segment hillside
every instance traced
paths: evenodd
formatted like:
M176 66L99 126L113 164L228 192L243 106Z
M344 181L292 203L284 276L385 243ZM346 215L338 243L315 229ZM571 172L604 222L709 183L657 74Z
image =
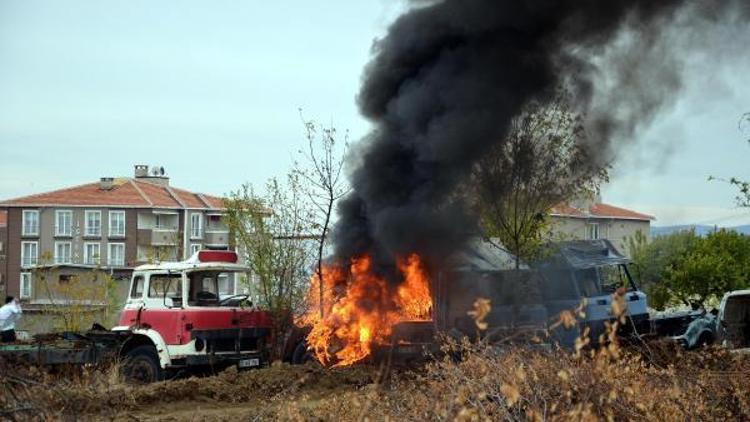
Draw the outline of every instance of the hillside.
M681 231L690 230L694 230L700 236L704 236L718 229L726 229L735 231L744 235L750 235L750 225L743 225L728 227L720 227L709 225L674 225L672 226L655 226L651 227L651 234L653 237L670 234Z

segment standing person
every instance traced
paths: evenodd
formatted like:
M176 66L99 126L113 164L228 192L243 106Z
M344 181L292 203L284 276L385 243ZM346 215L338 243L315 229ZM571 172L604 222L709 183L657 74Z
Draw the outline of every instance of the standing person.
M21 318L22 310L19 301L11 296L6 296L5 305L0 308L0 342L12 342L16 341L15 324Z

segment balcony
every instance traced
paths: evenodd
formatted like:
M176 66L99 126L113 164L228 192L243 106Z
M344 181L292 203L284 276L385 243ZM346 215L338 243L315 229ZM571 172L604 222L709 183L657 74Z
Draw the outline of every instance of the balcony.
M181 244L182 239L178 230L176 227L152 227L154 228L138 229L138 238L137 245L146 245L171 246Z
M203 243L206 245L229 245L229 230L223 229L225 230L216 229L218 230L205 230L203 237Z

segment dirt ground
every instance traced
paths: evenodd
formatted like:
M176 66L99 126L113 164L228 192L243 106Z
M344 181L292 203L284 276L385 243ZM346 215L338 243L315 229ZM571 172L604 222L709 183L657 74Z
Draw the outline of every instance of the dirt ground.
M145 385L131 385L124 383L116 373L116 368L92 368L83 372L49 373L5 363L0 374L1 386L0 391L0 420L100 420L141 421L164 420L168 421L217 420L276 420L280 416L290 419L298 419L295 413L315 406L332 397L366 395L366 391L378 380L382 368L365 365L340 369L326 369L314 364L299 366L280 364L266 368L241 372L231 368L217 375L184 378Z
M281 365L238 374L233 368L217 376L194 378L166 382L156 386L134 387L143 402L143 406L135 405L130 409L110 415L114 420L129 421L188 421L211 420L221 421L252 420L275 420L277 415L285 415L294 420L294 411L301 407L315 407L331 397L342 395L365 395L368 387L373 388L379 373L379 367L364 366L334 370L326 370L316 365L304 366Z

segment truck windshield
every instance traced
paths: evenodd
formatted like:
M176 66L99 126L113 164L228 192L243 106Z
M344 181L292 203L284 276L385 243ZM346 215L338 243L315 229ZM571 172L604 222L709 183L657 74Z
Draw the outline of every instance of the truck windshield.
M230 296L234 294L233 277L232 273L212 271L198 271L188 274L189 284L189 305L194 306L215 306L219 303L220 299Z
M622 265L610 265L576 270L575 275L577 284L582 296L586 297L590 297L613 294L619 288L623 287L629 290L634 289Z
M599 270L601 281L602 291L609 294L613 293L618 289L622 287L633 291L633 287L629 280L628 276L626 273L624 265L617 265L615 266L608 266L600 267Z

